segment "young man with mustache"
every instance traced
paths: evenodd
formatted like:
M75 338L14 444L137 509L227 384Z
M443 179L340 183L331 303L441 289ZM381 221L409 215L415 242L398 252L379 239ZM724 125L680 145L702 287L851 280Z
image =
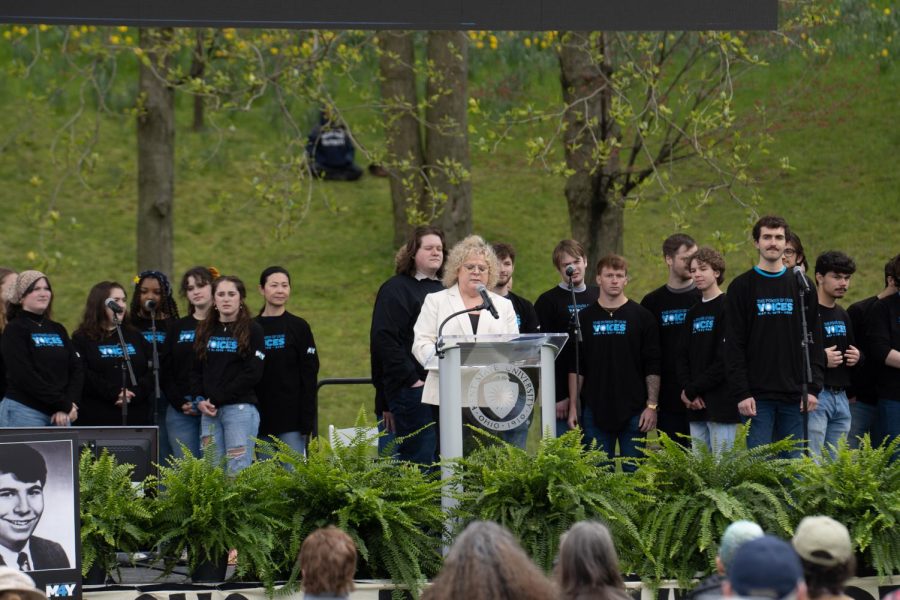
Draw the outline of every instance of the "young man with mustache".
M846 310L837 305L837 300L844 297L849 287L851 277L856 269L855 261L840 251L829 251L820 255L815 262L815 276L817 284L818 306L823 332L826 367L824 378L824 386L818 397L818 408L809 415L809 442L811 453L820 456L827 445L832 453L841 435L846 437L850 429L851 419L847 390L851 384L851 370L861 360L861 353L855 345L855 337L851 320Z
M747 439L747 447L752 448L791 436L797 440L803 439L803 423L801 389L806 373L800 343L803 338L799 296L802 292L798 278L781 263L789 230L785 219L775 216L763 216L753 227L754 244L759 254L758 265L735 278L729 287L726 299L727 328L726 333L726 377L742 418L753 419ZM807 327L813 339L809 349L813 377L808 386L807 411L814 411L823 379L824 357L817 302L809 292L806 313ZM789 455L796 457L800 452L794 451Z

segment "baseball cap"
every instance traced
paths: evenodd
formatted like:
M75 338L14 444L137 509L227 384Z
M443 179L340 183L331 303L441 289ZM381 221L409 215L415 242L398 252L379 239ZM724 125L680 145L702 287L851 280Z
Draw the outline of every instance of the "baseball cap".
M826 516L810 516L803 519L798 526L793 537L793 547L801 558L809 562L824 566L835 566L845 563L850 560L853 555L852 543L847 528L836 520Z
M7 592L15 592L22 596L27 600L47 600L47 598L41 591L36 588L33 580L27 574L6 566L0 566L0 593Z
M790 544L774 536L767 535L746 542L737 549L731 569L726 573L732 588L739 596L765 598L779 600L792 594L804 577L800 559Z

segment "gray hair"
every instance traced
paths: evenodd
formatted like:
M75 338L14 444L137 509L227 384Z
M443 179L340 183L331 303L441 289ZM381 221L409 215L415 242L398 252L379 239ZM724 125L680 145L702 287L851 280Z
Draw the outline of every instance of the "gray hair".
M763 536L764 532L760 526L754 522L746 520L740 520L734 522L728 526L723 534L720 545L718 555L722 563L726 573L729 573L733 564L735 555L739 547L746 542Z

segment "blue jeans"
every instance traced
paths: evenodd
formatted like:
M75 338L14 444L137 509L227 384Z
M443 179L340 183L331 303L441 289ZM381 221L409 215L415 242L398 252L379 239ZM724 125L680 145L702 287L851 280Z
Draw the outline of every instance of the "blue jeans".
M182 459L185 455L181 448L182 443L192 456L199 457L201 453L200 444L200 429L201 419L199 415L194 416L185 414L168 404L165 420L165 429L160 429L160 436L167 435L172 456ZM161 459L165 461L165 457L161 452Z
M872 444L877 445L881 438L880 429L876 418L877 414L877 404L875 405L858 401L849 404L851 416L851 423L850 430L848 434L848 443L850 447L855 449L859 447L859 438L868 433Z
M4 398L0 404L0 427L47 427L51 426L51 416L9 398Z
M437 453L437 426L435 422L432 406L421 402L424 386L403 388L396 396L388 399L388 403L394 419L397 438L407 436L430 424L431 426L421 431L414 436L405 440L396 447L396 458L423 465L431 465L436 461Z
M777 400L764 400L756 399L756 416L750 419L750 427L747 439L747 449L753 448L792 436L796 440L802 440L803 434L803 427L802 414L800 410L799 394L796 401L785 402ZM800 449L785 453L786 458L799 458L801 454Z
M882 429L883 434L882 438L887 444L900 435L900 400L890 399L878 399L877 411L878 421ZM898 449L898 453L894 455L894 460L898 460L900 453Z
M201 445L208 443L215 443L216 456L220 461L227 456L227 469L230 474L235 474L250 465L253 459L254 451L254 438L257 438L260 419L256 405L244 403L219 407L216 417L201 415Z
M306 456L307 442L307 436L299 432L301 431L289 431L276 434L271 434L270 437L279 439L295 451L303 456Z
M717 456L733 447L736 435L737 427L737 423L720 423L709 421L693 421L689 423L690 429L690 435L693 441L694 448L698 445L703 445Z
M823 388L818 396L818 404L815 410L810 413L808 419L809 446L812 456L820 456L827 447L832 455L840 437L848 435L851 425L851 415L846 392L842 391L838 392Z
M388 448L393 443L396 438L396 434L392 432L386 432L382 414L377 414L377 428L380 435L378 439L378 451L380 456L385 456Z
M639 449L639 442L647 435L639 430L640 413L632 417L623 428L617 431L606 431L601 429L595 424L592 411L589 406L584 405L582 415L583 439L585 445L590 445L592 441L607 454L608 458L612 459L616 456L615 449L617 441L619 446L619 456L626 458L636 458L642 455ZM629 462L623 462L622 468L624 472L632 472L636 470L636 464Z

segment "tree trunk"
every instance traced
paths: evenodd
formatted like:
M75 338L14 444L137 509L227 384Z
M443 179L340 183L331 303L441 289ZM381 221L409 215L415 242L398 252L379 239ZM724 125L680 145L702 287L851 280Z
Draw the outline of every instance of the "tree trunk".
M467 66L468 44L465 31L431 31L428 36L427 55L430 68L425 94L429 101L426 110L426 138L425 161L431 189L426 192L435 207L436 223L444 229L448 244L453 244L472 232L472 193L470 176L471 166L468 143L467 126L468 97L467 92Z
M190 69L190 78L201 78L204 74L207 61L204 42L204 30L196 30L196 41ZM204 118L205 98L199 94L193 95L193 115L192 130L195 132L201 132L205 129Z
M139 108L137 122L138 168L137 270L155 269L171 275L173 268L173 224L175 131L174 126L174 90L164 79L169 66L169 56L165 47L172 34L170 29L141 29L139 34L141 47L149 63L141 62L139 78Z
M429 222L432 216L423 202L424 182L422 176L424 156L419 122L413 33L409 32L393 31L379 31L377 35L381 53L379 66L388 157L383 166L389 173L394 225L394 246L398 247L403 244L415 225Z
M566 127L563 138L567 166L575 172L567 179L565 189L573 238L582 242L588 254L589 274L600 257L609 253L622 253L624 225L623 200L619 197L613 184L618 176L619 161L617 148L598 161L597 146L619 136L619 128L610 117L610 105L613 87L607 82L612 73L612 65L604 43L604 33L596 34L592 41L590 32L564 32L560 37L562 43L559 55L563 96L567 108L564 116Z

